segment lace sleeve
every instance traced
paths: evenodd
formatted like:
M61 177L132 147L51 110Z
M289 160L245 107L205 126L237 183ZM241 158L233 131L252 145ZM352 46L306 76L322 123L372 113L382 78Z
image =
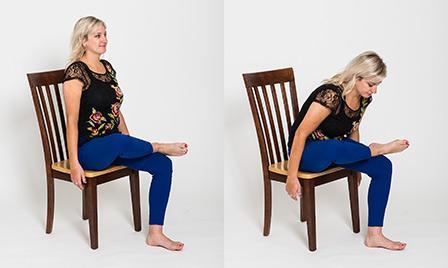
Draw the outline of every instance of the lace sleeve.
M87 89L90 85L90 79L88 75L85 70L84 66L79 62L75 62L70 65L65 71L63 82L68 81L73 79L77 79L81 81L83 84L83 90Z
M339 92L338 92L333 89L328 88L320 91L316 96L314 100L314 101L319 103L325 107L329 108L332 112L333 113L337 113L340 103L340 96Z

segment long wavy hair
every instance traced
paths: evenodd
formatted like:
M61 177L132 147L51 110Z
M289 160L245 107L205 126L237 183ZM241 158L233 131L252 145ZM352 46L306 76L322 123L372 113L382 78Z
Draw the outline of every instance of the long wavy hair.
M381 58L375 52L371 51L367 51L360 54L353 59L349 63L342 72L338 73L329 79L322 81L325 83L337 85L342 87L343 91L342 95L344 96L350 93L354 89L355 85L357 79L370 78L378 79L382 80L386 77L387 73L387 68L385 64Z
M78 60L85 54L86 50L82 44L87 40L89 34L100 26L102 26L106 28L106 24L101 20L93 16L88 16L82 18L77 21L75 25L72 33L71 42L71 52L70 56L68 60L68 65Z

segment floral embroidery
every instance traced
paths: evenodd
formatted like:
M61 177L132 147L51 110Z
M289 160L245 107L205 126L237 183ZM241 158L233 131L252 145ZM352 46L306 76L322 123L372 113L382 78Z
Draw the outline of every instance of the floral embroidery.
M102 134L106 133L104 128L106 123L102 123L107 121L105 117L103 116L101 112L97 111L96 110L96 109L92 107L92 112L87 123L91 126L86 129L90 131L90 137L92 137L96 136L101 133Z
M322 130L318 129L311 133L311 134L308 139L315 140L328 140L332 139L341 140L347 137L346 136L346 135L334 137L335 138L331 138L323 134Z
M115 92L117 99L121 100L120 99L122 98L123 94L121 90L117 84L117 86L115 85L111 85L111 86L115 91Z

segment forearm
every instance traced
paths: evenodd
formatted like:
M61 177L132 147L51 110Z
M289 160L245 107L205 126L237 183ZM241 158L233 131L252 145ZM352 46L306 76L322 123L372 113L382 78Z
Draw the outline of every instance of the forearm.
M119 132L126 135L129 135L129 133L124 117L121 112L119 113L120 121L118 128Z
M292 146L291 151L290 157L288 163L288 178L297 178L297 174L299 169L299 164L301 159L305 144L306 140L307 139L299 135L295 135Z
M73 123L68 123L67 126L67 145L69 161L71 166L73 166L79 163L78 156L78 131L77 124Z

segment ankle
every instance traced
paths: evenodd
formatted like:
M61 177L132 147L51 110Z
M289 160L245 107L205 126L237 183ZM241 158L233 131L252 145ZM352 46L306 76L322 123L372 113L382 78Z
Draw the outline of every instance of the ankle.
M368 227L367 233L367 237L379 237L383 236L382 229L382 227Z
M160 150L161 144L156 142L152 142L154 143L151 143L153 149L153 153L160 152Z
M162 236L163 234L163 225L149 225L148 237L149 236Z

